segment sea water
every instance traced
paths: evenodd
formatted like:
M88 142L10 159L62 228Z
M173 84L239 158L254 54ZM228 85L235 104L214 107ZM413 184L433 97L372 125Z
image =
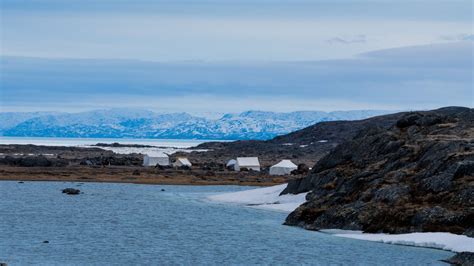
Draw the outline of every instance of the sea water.
M254 264L375 265L430 265L443 264L438 260L450 257L452 253L439 250L393 245L342 238L282 225L286 214L277 212L259 210L248 207L209 202L206 197L212 194L247 189L249 187L225 186L173 186L95 183L45 182L24 182L2 181L0 185L0 261L13 265L37 264L50 265L161 265L176 264L197 265ZM65 187L79 188L84 194L72 196L60 193Z

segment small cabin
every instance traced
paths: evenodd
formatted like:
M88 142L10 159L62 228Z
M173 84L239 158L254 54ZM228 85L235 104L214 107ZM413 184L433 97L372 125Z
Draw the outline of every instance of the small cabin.
M163 166L167 166L170 164L169 159L169 157L165 154L158 154L150 155L146 154L143 159L143 166L147 166L145 167L152 166L156 166L158 165Z
M258 158L259 157L238 157L236 160L236 162L234 168L235 171L241 171L241 169L244 169L256 171L260 171L260 164Z
M290 160L283 160L278 163L270 167L270 172L269 170L270 175L287 175L291 174L292 171L297 169L297 165L295 164Z
M191 167L192 165L188 158L180 157L178 157L174 163L173 166L176 167Z
M235 170L235 164L238 162L234 159L232 159L228 161L226 165L226 168L230 170Z

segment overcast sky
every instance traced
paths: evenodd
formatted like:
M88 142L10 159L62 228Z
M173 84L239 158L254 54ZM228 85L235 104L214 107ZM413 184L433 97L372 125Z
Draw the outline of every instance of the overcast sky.
M198 1L128 0L1 0L0 52L1 111L35 111L39 110L74 111L113 107L141 107L158 111L225 112L252 109L280 111L303 110L408 109L432 108L447 105L473 106L473 62L472 1L412 1L365 0L359 1L337 0L330 1L256 0Z

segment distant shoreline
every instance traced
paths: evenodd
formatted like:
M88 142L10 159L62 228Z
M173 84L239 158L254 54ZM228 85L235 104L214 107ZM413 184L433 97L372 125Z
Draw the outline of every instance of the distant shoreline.
M202 171L193 170L189 171L179 170L159 170L152 168L148 168L133 166L108 166L99 168L86 166L54 167L28 167L6 166L1 165L0 168L0 181L26 181L31 182L35 181L72 182L85 182L118 183L145 184L156 185L227 185L254 186L269 186L281 184L288 182L288 179L283 177L272 177L264 175L256 175L244 174L236 172L229 172L209 174Z

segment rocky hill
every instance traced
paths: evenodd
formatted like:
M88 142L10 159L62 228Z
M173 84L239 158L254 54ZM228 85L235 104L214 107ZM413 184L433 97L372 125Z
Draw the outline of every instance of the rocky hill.
M224 164L230 159L240 156L258 156L263 167L267 167L278 162L282 159L290 159L296 163L303 163L311 166L342 142L352 139L360 130L369 126L377 126L381 128L388 128L400 118L404 113L395 113L397 114L383 115L362 120L348 121L329 121L321 122L300 130L265 141L257 140L246 140L231 142L207 142L196 147L199 149L207 149L209 152L194 152L190 154L183 154L179 153L174 156L185 156L190 157L193 162L200 163L213 162Z
M312 230L333 228L357 230L368 232L402 233L419 231L443 231L474 236L474 109L458 107L449 107L431 111L405 113L374 118L366 120L361 131L347 123L344 127L350 132L342 143L321 159L306 177L291 181L283 193L294 193L309 192L306 203L300 206L287 217L285 224L302 227ZM312 138L300 131L278 139L299 138ZM304 129L318 137L316 128L323 126L319 124L311 129ZM350 134L359 130L351 139ZM342 138L340 134L335 139Z

